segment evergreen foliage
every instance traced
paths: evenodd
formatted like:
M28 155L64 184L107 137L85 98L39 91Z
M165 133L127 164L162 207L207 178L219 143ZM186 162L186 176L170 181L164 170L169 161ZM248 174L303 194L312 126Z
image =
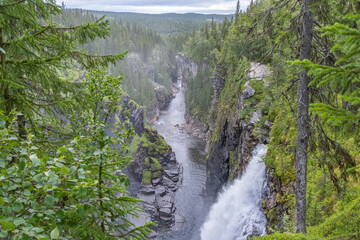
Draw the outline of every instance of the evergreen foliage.
M106 55L127 52L123 61L118 64L109 66L110 72L115 76L119 74L123 75L124 79L121 83L123 90L136 102L142 106L148 111L159 102L156 96L165 96L171 93L172 87L172 83L171 66L174 65L175 57L175 53L170 45L155 31L144 27L136 23L125 22L126 19L122 20L112 19L109 22L110 29L108 38L100 39L81 45L89 54ZM91 12L75 9L64 9L61 15L58 15L55 19L61 26L70 27L74 24L87 24L98 20L98 17Z
M273 208L266 213L269 220L269 233L291 231L294 226L294 196L289 191L294 188L295 178L296 132L298 128L296 88L299 74L305 68L309 69L309 76L313 79L308 87L310 94L310 119L308 160L307 219L308 234L277 233L260 239L357 239L359 232L357 227L358 217L356 213L357 200L356 193L359 189L358 171L359 157L359 94L358 90L359 46L358 32L359 20L358 13L360 6L357 1L339 1L335 0L317 1L310 1L309 7L314 23L314 37L312 51L313 56L311 60L293 61L300 58L301 38L301 1L260 0L251 2L247 10L239 13L237 22L233 23L220 42L212 46L208 27L198 32L199 36L195 41L194 34L189 36L183 50L193 59L207 63L207 69L214 70L215 77L220 74L225 83L219 101L211 114L216 121L211 133L211 142L217 141L221 119L240 119L248 123L247 116L258 108L262 109L262 120L254 126L253 135L259 134L259 127L268 128L263 124L267 120L272 123L269 146L266 162L269 172L287 191L279 193L276 197L277 204L282 204L287 211L280 222L272 221L276 218ZM249 60L263 63L270 67L271 74L263 80L269 87L255 89L255 96L245 100L242 109L238 108L239 95L247 81L254 87L247 77ZM195 101L202 96L188 94L187 102ZM236 166L229 166L230 176L236 170ZM343 216L347 216L346 224L340 224ZM197 112L208 111L207 107L201 107ZM200 79L196 79L197 83L191 83L193 87L201 83ZM215 54L211 49L219 51Z
M40 142L47 138L35 136L30 128L25 139L17 137L19 129L16 123L17 118L15 113L6 116L1 115L0 155L1 179L8 181L1 181L0 188L0 207L2 214L0 221L1 238L17 239L145 239L150 231L150 226L154 223L148 222L143 226L137 227L129 221L129 216L137 217L140 210L136 203L140 200L126 196L125 187L129 184L126 175L122 174L122 169L129 164L129 158L124 156L127 151L129 137L133 135L132 128L127 127L130 122L116 123L113 127L117 137L110 137L105 132L105 128L112 127L107 124L110 115L116 112L122 91L119 87L119 80L112 77L100 69L90 72L84 83L85 89L92 97L88 99L90 107L81 112L75 132L79 134L73 140L68 140L62 145L44 152L44 147ZM5 122L10 123L6 127Z
M187 80L186 103L188 112L206 125L210 125L209 116L215 119L210 141L217 141L221 119L228 121L235 119L250 124L249 114L261 108L263 117L253 128L253 135L260 135L263 128L270 129L269 149L265 162L273 179L280 182L283 190L276 195L276 204L281 204L287 212L277 223L274 208L266 212L269 222L269 235L257 239L358 239L360 234L359 203L359 140L360 99L359 95L360 3L355 0L309 0L309 9L314 25L311 59L300 61L301 38L301 0L253 0L245 12L240 11L240 0L236 7L235 21L230 21L224 16L173 15L149 16L142 14L128 14L108 13L106 19L102 17L103 12L62 9L52 1L2 1L0 7L0 239L146 239L153 222L137 227L129 221L129 216L138 216L140 209L135 198L128 197L125 188L129 183L122 171L129 162L126 152L135 152L139 143L147 148L150 154L143 172L143 183L150 183L162 170L161 164L155 159L157 154L171 151L163 138L154 138L152 130L148 128L142 136L135 136L130 147L128 140L133 134L128 122L117 122L113 127L108 124L110 116L116 115L123 91L149 110L161 97L170 93L172 86L170 66L174 64L176 52L183 52L198 64L197 75ZM309 68L308 76L313 79L308 87L311 105L310 112L306 216L307 234L294 234L294 198L296 142L298 107L296 92L299 72ZM249 62L261 62L270 68L271 74L260 81L248 79ZM225 83L218 100L210 106L213 93L210 77L221 77ZM255 89L255 95L239 104L239 100L246 83ZM230 152L229 180L234 178L238 169L235 153ZM108 67L113 76L123 72L126 79L114 78L100 67ZM158 33L168 34L178 32L183 34L162 36ZM271 127L264 125L266 120L272 123ZM87 78L80 82L86 72ZM124 58L120 65L115 63Z
M129 138L134 134L128 121L119 122L112 126L108 124L110 116L117 114L122 93L120 86L120 78L114 78L101 68L115 63L123 58L125 54L108 55L100 56L79 50L79 46L97 38L104 38L109 35L109 21L103 18L95 19L82 25L60 26L53 21L53 16L60 13L61 8L52 1L5 1L0 4L0 55L1 59L0 78L0 239L146 239L154 222L148 222L143 226L136 226L130 220L130 216L137 217L141 209L137 204L139 200L128 196L125 187L130 183L122 171L130 162L126 156ZM79 82L80 74L75 74L76 71L89 71L86 80ZM113 136L109 136L107 132L112 128ZM58 118L68 124L59 124Z
M323 27L324 36L334 37L337 43L331 50L337 60L334 66L315 64L309 61L295 62L311 69L309 75L314 75L314 79L310 85L314 85L318 88L326 87L329 91L335 91L339 93L334 102L324 103L320 102L312 104L312 110L318 113L329 125L344 127L352 131L356 130L353 134L358 135L360 115L359 107L360 101L360 92L358 88L360 80L359 64L360 32L355 26L360 23L360 15L350 14L343 17L343 22L348 22L348 25L337 23L330 27ZM341 105L336 101L342 101Z
M140 25L148 29L151 29L156 31L162 35L171 35L188 32L202 28L209 22L213 19L218 23L222 22L225 18L229 18L233 15L206 14L189 13L181 14L174 13L154 14L131 13L117 12L89 11L98 17L106 15L110 19L114 19L119 20L123 22L128 22L132 24Z
M98 66L106 66L111 63L115 63L123 58L123 54L104 56L95 56L78 50L78 44L83 44L98 37L103 38L109 35L108 21L101 18L89 24L64 28L57 26L52 20L52 16L60 13L60 7L53 1L46 2L42 1L21 1L9 4L4 3L1 8L0 31L1 60L0 85L0 108L8 114L15 109L25 115L26 120L31 121L36 117L46 114L54 117L58 114L75 109L82 101L83 97L79 88L79 84L75 83L74 79L64 79L62 73L68 68L77 68L81 67L88 69Z
M223 23L217 24L213 19L209 28L208 24L198 32L194 32L191 34L186 35L187 40L183 46L183 49L186 54L197 63L198 67L197 75L186 80L187 82L187 89L185 99L187 108L190 114L200 120L203 124L207 124L211 105L211 101L213 93L213 89L209 80L211 76L212 71L220 57L220 52L231 23L226 18Z

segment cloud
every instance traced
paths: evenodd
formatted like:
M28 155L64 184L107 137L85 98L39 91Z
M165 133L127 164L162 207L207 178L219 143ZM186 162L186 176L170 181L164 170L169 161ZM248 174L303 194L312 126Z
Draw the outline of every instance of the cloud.
M207 13L230 14L235 13L236 4L237 0L105 0L101 1L95 0L63 0L67 8L79 8L93 10L124 12L153 13L167 13L171 12L182 13L187 13L191 12L200 13ZM249 3L250 0L241 0L241 6L244 10Z

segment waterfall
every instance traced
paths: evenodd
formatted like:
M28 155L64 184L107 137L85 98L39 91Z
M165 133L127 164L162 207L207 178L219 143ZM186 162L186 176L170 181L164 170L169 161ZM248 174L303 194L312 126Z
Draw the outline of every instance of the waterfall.
M252 153L252 157L245 171L240 179L235 180L233 184L226 189L220 194L216 203L212 206L207 220L203 225L201 229L201 240L245 240L253 236L263 235L266 234L266 219L261 206L261 201L266 190L266 179L265 172L266 168L263 160L267 151L267 146L263 144L259 144Z

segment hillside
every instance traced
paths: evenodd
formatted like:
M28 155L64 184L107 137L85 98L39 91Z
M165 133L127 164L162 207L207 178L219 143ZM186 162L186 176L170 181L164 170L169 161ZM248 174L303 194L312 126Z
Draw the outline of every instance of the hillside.
M105 16L109 19L114 19L122 21L125 25L128 21L128 23L133 24L137 24L146 28L156 30L158 33L167 35L171 34L187 32L194 30L198 30L206 25L206 23L210 24L213 18L215 22L220 23L226 18L229 20L231 19L233 15L204 14L191 13L183 14L172 13L160 14L153 14L131 13L116 12L85 10L81 11L87 11L93 14L98 17Z

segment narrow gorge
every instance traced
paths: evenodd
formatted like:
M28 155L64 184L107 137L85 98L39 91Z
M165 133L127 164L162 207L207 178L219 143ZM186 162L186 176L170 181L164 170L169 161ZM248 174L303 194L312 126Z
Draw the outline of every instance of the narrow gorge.
M137 134L132 145L138 145L133 152L135 161L130 168L132 172L136 173L138 185L134 185L130 190L143 201L142 205L146 212L141 218L140 224L147 220L155 220L159 222L156 232L151 235L151 239L174 240L246 239L251 236L258 236L266 233L266 219L261 206L261 202L269 192L265 175L265 164L261 163L266 153L266 147L258 143L266 142L267 137L265 129L260 139L252 135L252 130L261 117L261 111L255 109L242 119L231 120L231 125L227 123L228 119L220 120L222 133L217 133L220 138L216 141L211 137L218 120L214 119L214 126L207 127L188 113L185 103L185 95L187 88L187 79L197 76L198 66L194 61L180 53L177 58L177 81L174 85L174 99L161 111L157 120L153 123L152 128L144 126L144 112L129 101L125 105L130 111L130 119L135 127ZM266 87L263 77L264 70L259 71L257 67L265 67L254 63L249 72L249 76L255 75L246 83L246 88L241 94L239 104L259 93L259 89L255 91L250 85L252 81L258 81ZM215 93L212 102L215 111L216 104L220 103L219 97L221 90L215 82L220 80L214 75L211 79ZM210 226L216 226L221 227L229 224L230 228L228 235L216 235L213 231L221 233L221 229L217 230ZM234 127L235 121L240 127ZM219 218L218 213L225 216ZM232 217L228 215L236 214Z
M0 8L0 239L9 240L220 240L359 240L360 234L360 0L281 0L137 1L78 1L66 0L60 5L52 0L1 0Z

